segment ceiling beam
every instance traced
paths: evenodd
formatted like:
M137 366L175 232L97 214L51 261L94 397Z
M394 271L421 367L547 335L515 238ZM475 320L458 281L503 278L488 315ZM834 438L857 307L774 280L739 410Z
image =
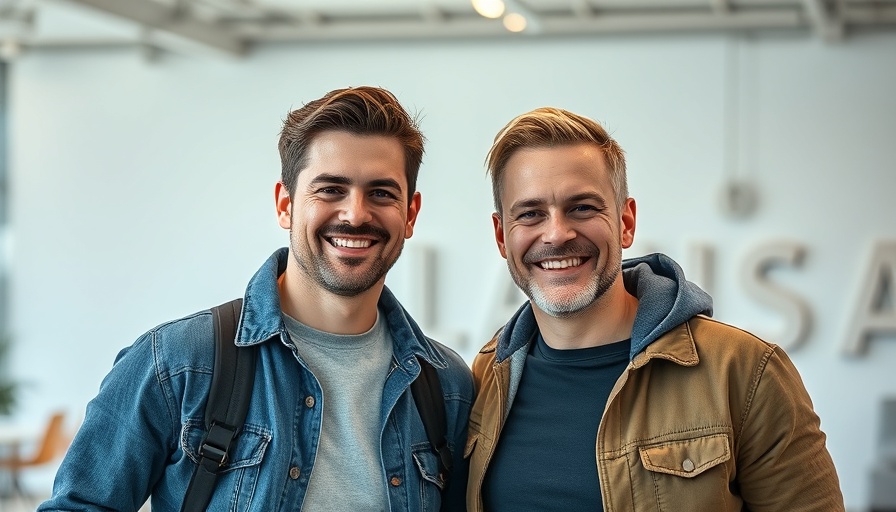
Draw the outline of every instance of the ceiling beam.
M307 7L295 10L265 6L242 0L99 0L64 0L68 3L90 7L131 21L143 29L139 38L123 36L115 40L52 40L41 34L27 34L21 41L25 48L47 48L108 46L126 46L147 49L151 57L153 48L177 49L189 40L194 46L231 55L242 55L249 44L371 40L416 40L576 35L580 36L637 33L668 33L790 31L814 34L829 41L838 41L846 35L863 31L896 29L896 0L664 0L665 8L656 8L657 0L566 0L562 8L538 10L538 31L519 34L509 33L499 21L483 18L470 9L459 10L446 7L444 0L423 0L411 8L346 10ZM535 2L516 0L528 6ZM20 4L39 0L17 0Z
M769 9L722 14L711 11L655 14L620 14L606 13L585 18L577 14L561 15L543 15L539 17L540 35L589 35L631 33L738 31L809 29L808 19L798 10ZM240 26L239 32L247 38L260 43L266 42L401 39L480 37L526 37L520 34L509 34L498 20L490 20L477 16L449 18L440 23L423 23L411 20L382 20L375 22L356 20L331 20L316 26L302 26L274 22Z
M719 14L727 14L731 12L732 8L729 0L711 0L710 3L713 11Z
M228 33L216 25L196 18L182 9L171 7L149 0L66 0L70 3L89 7L136 23L145 28L153 29L161 37L157 38L160 42L171 40L171 36L179 42L183 42L230 56L239 57L246 54L246 42Z
M829 11L827 6L823 0L804 0L803 2L806 13L816 33L826 42L832 42L841 41L844 36L844 29L842 20Z
M574 14L579 17L584 18L589 18L597 14L596 9L592 6L588 0L572 0L571 5L571 9Z

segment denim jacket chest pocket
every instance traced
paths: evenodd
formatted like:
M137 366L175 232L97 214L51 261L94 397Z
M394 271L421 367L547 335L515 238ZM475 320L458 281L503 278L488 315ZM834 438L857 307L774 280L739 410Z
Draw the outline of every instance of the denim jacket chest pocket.
M242 427L230 449L227 459L219 475L211 506L228 496L227 510L236 511L250 510L258 481L260 466L272 437L272 432L268 427L247 423ZM181 448L195 464L200 460L199 450L206 433L203 421L189 420L183 426L181 437Z

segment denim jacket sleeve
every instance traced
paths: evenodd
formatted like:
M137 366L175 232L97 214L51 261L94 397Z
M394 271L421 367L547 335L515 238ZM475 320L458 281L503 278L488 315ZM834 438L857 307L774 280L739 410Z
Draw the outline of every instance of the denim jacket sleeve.
M137 511L153 494L153 507L178 511L195 465L183 448L182 429L185 420L201 422L214 366L214 340L210 314L205 311L160 326L143 335L132 345L119 353L112 368L103 380L98 395L88 404L84 420L57 472L52 497L37 510L96 510Z
M468 431L469 410L471 403L470 397L464 397L465 399L459 401L460 405L455 416L449 418L449 423L453 418L454 422L449 431L454 433L451 449L452 455L452 469L449 482L443 495L443 502L441 508L442 512L461 512L466 511L466 493L469 467L468 460L463 457Z
M103 380L98 394L88 405L84 421L74 439L57 473L51 498L40 506L39 511L62 510L95 510L136 511L142 506L172 460L184 456L179 447L181 397L176 397L170 386L170 370L160 367L156 339L158 331L154 330L144 335L131 346L120 352L111 370Z

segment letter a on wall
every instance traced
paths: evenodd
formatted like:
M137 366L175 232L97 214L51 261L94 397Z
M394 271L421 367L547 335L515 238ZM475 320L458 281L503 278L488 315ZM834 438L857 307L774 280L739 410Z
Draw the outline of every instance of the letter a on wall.
M849 325L845 348L846 352L851 355L859 355L866 352L868 344L874 336L896 335L896 297L894 297L894 276L896 276L896 240L879 242L874 248L870 262L861 284L857 309Z

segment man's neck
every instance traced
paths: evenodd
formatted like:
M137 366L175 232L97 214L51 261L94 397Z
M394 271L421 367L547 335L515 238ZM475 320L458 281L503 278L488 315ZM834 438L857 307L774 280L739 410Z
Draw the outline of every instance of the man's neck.
M605 345L630 338L639 301L625 290L622 279L618 279L604 295L589 307L570 317L558 318L547 314L533 304L533 311L541 334L549 347L562 350L586 348Z
M361 334L371 329L377 319L377 306L384 284L383 279L363 293L351 297L338 295L323 289L303 272L298 267L291 258L286 270L278 280L282 312L304 324L317 330L334 334Z

